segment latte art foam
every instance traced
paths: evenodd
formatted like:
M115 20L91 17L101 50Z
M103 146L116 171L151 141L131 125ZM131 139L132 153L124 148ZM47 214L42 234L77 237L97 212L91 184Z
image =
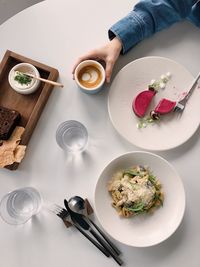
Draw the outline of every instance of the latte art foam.
M95 65L89 65L84 67L79 71L78 76L78 80L81 85L89 89L90 88L94 88L100 84L102 80L102 74L98 67Z

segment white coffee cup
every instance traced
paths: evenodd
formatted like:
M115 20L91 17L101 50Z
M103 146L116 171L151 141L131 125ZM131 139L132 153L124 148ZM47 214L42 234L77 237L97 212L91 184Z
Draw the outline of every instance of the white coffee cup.
M105 70L102 65L98 62L94 60L87 60L83 61L76 67L75 72L75 80L79 88L85 93L90 94L94 94L100 91L102 88L105 81Z

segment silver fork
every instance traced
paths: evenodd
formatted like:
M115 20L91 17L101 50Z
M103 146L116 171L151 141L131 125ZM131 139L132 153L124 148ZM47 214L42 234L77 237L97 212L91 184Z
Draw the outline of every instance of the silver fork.
M199 73L192 83L192 84L189 90L183 99L182 99L176 103L176 106L175 106L173 111L176 112L182 112L185 108L187 102L189 98L193 92L196 87L197 84L200 77L200 73Z
M55 214L60 218L62 219L65 224L66 220L68 222L71 224L82 234L94 245L106 256L109 257L110 255L104 248L89 235L77 224L72 221L70 216L67 210L56 204L50 206L48 206L48 209Z

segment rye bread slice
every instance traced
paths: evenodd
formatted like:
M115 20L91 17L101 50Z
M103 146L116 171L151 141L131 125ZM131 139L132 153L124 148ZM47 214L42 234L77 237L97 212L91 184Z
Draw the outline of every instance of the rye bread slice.
M14 129L18 123L21 117L20 113L18 111L10 109L0 106L0 140L8 140L8 139L12 133Z

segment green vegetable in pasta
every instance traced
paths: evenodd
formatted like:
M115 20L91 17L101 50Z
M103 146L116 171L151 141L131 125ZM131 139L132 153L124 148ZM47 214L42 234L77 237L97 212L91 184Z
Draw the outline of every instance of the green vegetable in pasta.
M109 183L108 190L111 194L113 200L112 204L119 214L126 217L134 216L143 213L147 213L153 211L159 207L163 205L163 197L162 186L157 178L148 168L144 168L143 166L138 165L127 169L125 169L113 175L112 179Z
M127 209L134 212L143 212L144 210L144 206L146 205L142 202L140 203L139 203L135 205L132 207L128 207Z
M123 174L123 178L124 176L124 175L128 175L132 177L137 176L142 176L141 173L138 172L130 169L128 169L124 171Z

